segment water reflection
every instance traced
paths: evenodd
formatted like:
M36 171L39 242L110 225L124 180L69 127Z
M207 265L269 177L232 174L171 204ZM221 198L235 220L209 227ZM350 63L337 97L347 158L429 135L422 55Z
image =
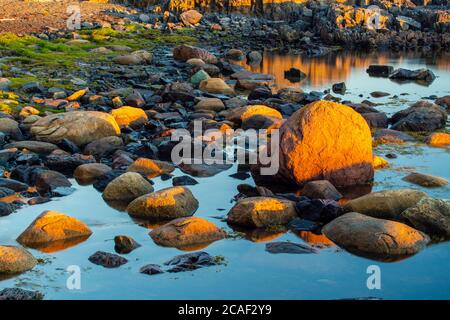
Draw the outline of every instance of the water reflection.
M296 86L323 87L335 82L346 82L355 70L365 70L370 64L391 64L394 59L397 64L402 64L412 59L424 59L425 64L429 64L440 70L446 70L450 68L450 54L430 54L430 53L419 55L413 52L405 53L382 52L378 53L354 52L350 53L336 52L323 56L317 57L310 57L298 55L284 55L277 52L267 51L263 54L263 59L260 64L253 64L249 65L245 60L233 62L242 66L249 71L274 75L276 79L275 83L277 88ZM292 68L296 68L308 75L298 81L291 81L285 77L285 72Z

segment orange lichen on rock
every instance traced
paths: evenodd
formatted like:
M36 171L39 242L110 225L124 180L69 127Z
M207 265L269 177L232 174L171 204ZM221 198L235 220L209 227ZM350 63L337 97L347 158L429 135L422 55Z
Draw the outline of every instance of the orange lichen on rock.
M280 168L278 176L291 183L300 185L313 180L328 180L335 186L348 186L369 183L374 177L371 133L369 127L363 117L348 106L330 101L316 101L295 112L280 128Z
M434 133L427 137L426 142L428 144L434 146L442 146L449 145L450 143L450 134L446 133Z
M43 245L45 245L55 241L66 241L79 238L87 238L93 233L84 223L76 219L55 211L45 211L35 219L32 223L17 239L18 242L29 247L38 248Z
M127 172L135 172L143 174L151 178L159 176L165 173L169 173L175 170L175 167L171 164L167 162L156 160L145 158L138 158L128 167Z
M228 214L227 220L230 224L234 224L246 227L257 228L280 225L284 225L288 223L297 216L295 208L295 203L292 201L268 197L250 197L238 201Z
M217 240L223 239L225 236L225 232L217 227L215 224L204 219L196 217L189 217L183 218L176 219L150 232L150 235L155 242L159 245L169 247L183 248L207 244Z
M131 127L138 127L142 125L148 121L148 117L144 110L137 108L128 106L124 106L117 109L112 110L111 114L114 118L119 126L122 127L130 126Z
M134 200L127 206L127 211L131 217L152 220L168 220L183 217L192 216L198 208L198 202L189 189L185 187L173 187L160 190L156 192L141 196Z
M237 123L240 123L246 119L256 115L260 115L277 118L278 120L283 118L280 112L273 108L263 105L246 105L248 106L239 107L232 110L227 116L227 120Z

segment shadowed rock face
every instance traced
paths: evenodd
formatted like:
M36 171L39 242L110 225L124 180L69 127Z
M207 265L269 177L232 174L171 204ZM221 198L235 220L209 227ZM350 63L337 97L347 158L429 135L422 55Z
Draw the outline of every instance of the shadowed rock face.
M292 184L302 185L309 181L318 180L327 180L335 186L342 187L369 183L374 178L371 133L369 127L363 117L348 106L328 101L316 101L297 111L280 127L280 148L279 152L280 166L277 177Z
M98 139L110 136L116 136L120 134L120 129L113 116L102 112L92 111L79 111L73 112L50 115L35 122L31 128L31 133L38 140L54 143L57 143L64 139L68 139L79 146L86 144Z

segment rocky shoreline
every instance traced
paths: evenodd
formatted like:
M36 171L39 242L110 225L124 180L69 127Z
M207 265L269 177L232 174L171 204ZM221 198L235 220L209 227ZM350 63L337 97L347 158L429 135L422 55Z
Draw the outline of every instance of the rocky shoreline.
M373 145L412 141L447 148L450 142L447 126L450 98L446 96L419 101L389 117L368 100L358 103L338 98L346 89L345 83L336 83L330 90L305 92L297 87L274 90L270 86L273 75L249 72L234 61L261 62L263 48L269 47L320 55L335 49L330 45L351 43L357 46L388 46L381 35L400 48L423 47L430 51L448 47L446 26L432 31L425 23L422 31L390 30L396 34L377 33L373 41L359 33L316 31L298 30L285 23L274 24L263 19L187 11L180 14L166 14L155 9L152 14L115 12L119 19L111 24L104 21L84 22L79 31L54 30L38 33L34 36L0 34L0 170L0 218L19 213L21 207L47 203L57 197L75 197L71 177L81 185L91 184L111 207L127 212L130 218L157 224L149 234L156 245L194 251L174 258L162 266L155 264L143 265L140 272L147 275L187 271L222 264L221 258L198 250L215 241L224 241L233 235L207 219L194 216L200 203L189 188L198 183L196 177L211 177L228 169L232 165L174 164L170 154L176 144L170 137L178 128L193 132L194 121L200 121L203 127L198 142L204 150L230 129L253 129L280 130L280 172L271 176L258 176L263 164L240 164L235 179L253 177L258 186L243 184L237 186L235 204L223 219L231 226L251 231L286 229L322 233L340 247L356 254L384 261L399 260L423 250L429 243L447 240L450 235L450 201L428 197L425 192L409 189L387 190L350 197L345 191L346 187L371 188L375 171L388 165L388 161L373 154ZM87 240L93 234L88 224L65 213L47 210L37 217L16 239L21 246L48 253L64 250ZM0 245L0 275L15 275L33 269L39 261L23 247ZM124 255L142 246L131 237L119 234L114 239L116 254L99 250L85 259L106 268L116 268L128 263ZM412 70L375 65L366 70L372 76L429 84L440 80L428 69ZM313 22L339 12L340 5L328 6L323 15L314 2L302 8L301 15L315 27L326 28L326 24ZM268 253L317 253L317 247L286 242L273 242L266 245ZM438 188L449 184L444 178L416 172L403 177L413 185ZM0 299L21 298L42 298L41 294L9 289L0 291ZM152 179L157 177L172 182L172 187L156 190ZM300 78L306 76L300 69L287 70L289 77ZM275 185L289 186L289 192L277 192ZM334 37L327 47L321 32ZM371 97L382 97L386 92L374 91ZM179 168L185 175L174 177L174 170Z

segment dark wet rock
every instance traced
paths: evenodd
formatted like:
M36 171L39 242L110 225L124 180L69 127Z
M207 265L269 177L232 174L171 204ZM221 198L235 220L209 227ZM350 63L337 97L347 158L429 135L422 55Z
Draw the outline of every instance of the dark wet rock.
M303 79L307 77L307 75L299 69L292 67L288 70L284 71L284 78L289 80L291 82L299 82Z
M162 97L164 101L170 101L174 102L179 101L194 101L195 97L192 85L186 82L174 82L165 86L163 93L162 92Z
M428 83L428 84L434 81L435 77L436 78L434 74L431 70L427 69L408 70L408 69L399 68L390 74L389 78L401 81L416 81Z
M249 100L264 100L269 98L272 97L272 93L270 89L266 87L257 87L249 94L248 99Z
M8 216L9 215L13 213L14 209L14 207L8 203L4 202L0 202L0 217Z
M5 135L9 136L14 140L23 140L23 136L18 124L15 120L7 118L0 118L0 132L4 133Z
M187 187L178 186L160 190L137 198L128 205L127 210L130 216L136 218L161 221L184 217L192 216L198 208L199 206L198 200L194 197L192 193Z
M149 178L153 178L159 176L164 173L172 173L175 169L174 165L168 162L157 160L149 159L141 157L137 159L128 167L127 172L136 172L141 174Z
M242 122L242 126L241 126L243 130L254 129L256 130L261 129L265 129L269 130L276 129L280 128L283 122L282 120L276 117L267 116L258 114L245 118Z
M103 192L107 185L113 180L125 172L122 170L112 170L101 176L96 179L96 182L94 182L93 187L97 190L101 192Z
M204 267L217 265L218 264L215 260L214 257L205 252L195 252L191 253L179 255L164 263L164 265L173 267L167 271L173 273L189 271L195 270Z
M295 204L295 208L299 216L304 219L312 221L328 222L338 217L343 214L343 210L341 206L334 200L315 199L310 199L306 197L302 197L302 199Z
M43 155L47 155L58 149L58 146L54 144L45 142L37 141L16 141L18 142L13 142L4 146L4 148L16 148L20 150L21 150L25 149L37 154Z
M140 273L146 274L149 275L154 275L164 273L164 272L159 265L155 264L149 264L140 268Z
M314 181L311 181L305 184L302 190L302 195L312 199L325 199L338 200L343 197L339 192L329 181L325 180L318 180Z
M379 98L389 96L390 94L391 93L380 91L374 91L370 93L371 96L375 98Z
M88 164L83 164L77 167L74 172L74 177L77 181L78 182L84 184L88 184L93 182L99 177L103 175L112 170L110 167L104 164L100 163L86 163Z
M36 265L38 261L26 250L20 247L10 246L4 246L0 245L0 275L5 274L18 274L32 269Z
M28 185L19 181L13 179L1 178L0 179L0 187L4 187L16 191L14 192L19 192L24 191L28 189Z
M296 218L289 222L288 226L291 230L295 232L308 231L313 231L317 230L320 226L320 224L316 222L300 218Z
M6 197L11 195L15 194L15 191L9 188L5 187L0 187L0 198Z
M404 132L399 131L390 129L378 129L374 134L374 140L380 143L396 143L413 142L415 141L414 137Z
M126 254L142 246L138 243L132 238L128 236L122 235L117 235L119 236L115 236L114 240L115 244L115 251L120 254Z
M245 57L245 53L238 49L230 49L225 53L225 57L228 59L233 60L243 60Z
M187 174L191 175L195 177L211 177L223 171L225 171L231 168L233 164L212 164L210 165L205 163L197 164L187 164L183 163L179 165L179 169L183 172Z
M447 113L442 107L427 101L419 101L410 107L404 110L398 112L393 115L390 121L393 124L391 128L395 130L406 131L434 131L445 127L448 117Z
M36 205L46 203L51 201L51 199L47 197L46 197L36 196L38 197L34 197L28 200L28 205Z
M438 187L442 187L448 184L448 180L445 179L437 176L427 174L417 173L416 172L410 174L402 179L411 183L425 187L429 187L431 188Z
M63 153L57 154L52 154L46 157L44 161L44 165L49 169L71 176L76 168L82 165L95 163L95 158L90 155L83 155L78 153L70 155Z
M286 225L297 216L295 208L295 203L292 201L268 197L250 197L239 200L231 209L228 214L227 219L228 223L245 227L256 228L280 225Z
M239 172L229 175L229 177L240 180L245 180L251 177L251 175L249 173L245 172Z
M393 71L394 70L392 66L384 65L370 65L366 71L370 76L375 77L388 77Z
M358 212L362 214L378 218L397 220L401 220L400 216L403 211L415 205L423 198L427 196L425 192L411 189L401 189L397 190L385 190L371 193L355 199L350 200L344 207L345 212L351 211Z
M388 118L386 114L381 112L374 112L370 113L363 113L361 114L368 124L370 128L387 128L388 126Z
M166 224L151 231L150 235L156 244L167 247L175 247L181 249L201 245L205 245L224 238L225 236L225 232L212 223L205 219L197 217L189 217L185 218L181 218L173 220Z
M421 232L401 223L388 220L374 218L354 212L350 212L334 220L325 226L322 231L327 237L339 246L351 252L381 260L391 260L400 259L406 256L414 254L425 248L429 241L429 237Z
M121 266L127 263L129 261L128 260L118 255L105 252L101 251L98 251L89 257L89 261L93 263L94 264L102 266L106 268L116 268Z
M300 103L304 101L306 95L301 88L294 87L292 88L284 88L280 89L277 93L280 99L287 102L292 103Z
M81 153L81 149L74 143L68 139L62 139L57 145L59 148L71 154Z
M172 181L173 186L179 186L190 185L194 185L198 184L198 181L193 178L189 176L181 176L179 177L174 177Z
M62 174L58 172L50 170L46 170L41 172L36 175L36 180L35 185L38 192L43 195L54 191L58 192L57 188L67 188L72 186L69 180Z
M125 100L126 107L127 106L128 106L136 108L141 108L145 105L145 101L141 94L140 95L139 91L134 91L134 92L127 96Z
M41 300L44 298L44 294L38 291L32 291L19 288L6 288L0 291L0 301L3 300Z
M407 209L401 213L402 218L404 219L405 223L433 237L443 237L446 239L450 238L450 201L424 197L414 206Z
M336 83L332 85L332 89L334 93L343 94L341 95L345 94L346 90L346 87L345 82L339 82L341 83Z
M317 251L313 248L307 245L298 243L286 242L272 242L266 244L266 251L273 254L278 254L282 253L291 254L299 254L316 253Z
M103 192L103 198L107 201L113 201L122 202L127 204L132 201L139 197L150 193L154 191L152 186L143 176L138 173L132 172L126 172L108 183L106 187Z
M87 155L93 155L95 158L100 159L105 156L111 155L115 151L123 147L123 142L120 137L112 136L101 138L100 139L93 141L86 145L84 149L83 153Z

